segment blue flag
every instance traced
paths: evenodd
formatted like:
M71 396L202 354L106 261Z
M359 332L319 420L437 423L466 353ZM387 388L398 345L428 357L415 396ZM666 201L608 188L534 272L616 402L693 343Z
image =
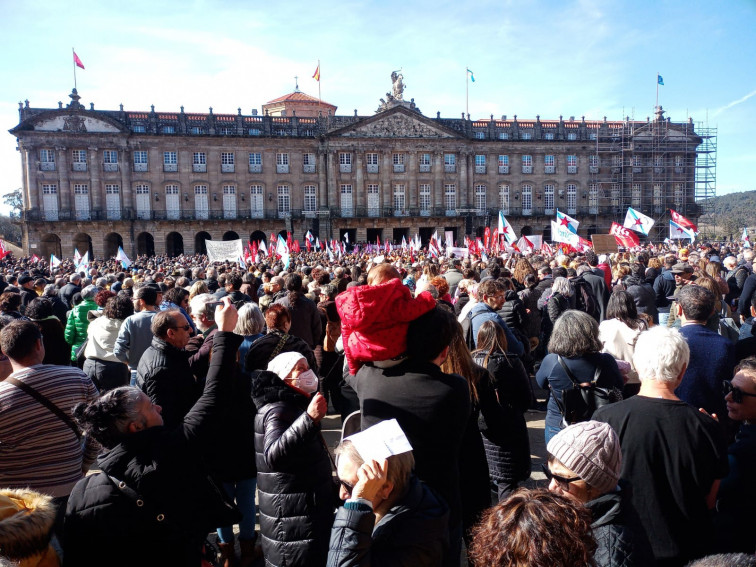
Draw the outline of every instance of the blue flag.
M662 76L658 74L657 77L657 81L659 85L664 85L663 78Z
M467 71L470 75L471 81L474 82L475 82L475 77L474 79L473 71L468 68Z

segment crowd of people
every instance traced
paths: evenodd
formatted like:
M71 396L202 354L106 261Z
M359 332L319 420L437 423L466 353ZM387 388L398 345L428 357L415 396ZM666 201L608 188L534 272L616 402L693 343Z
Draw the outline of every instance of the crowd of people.
M599 255L592 250L550 256L510 252L492 256L436 257L398 249L389 254L300 252L287 258L259 256L254 263L210 262L202 255L139 257L127 268L115 260L91 261L85 268L66 261L55 267L9 256L0 261L0 565L176 565L196 567L217 560L222 567L317 566L612 566L756 565L756 431L756 264L753 250L738 243L700 244L686 248L664 245ZM534 488L526 411L545 411L546 481ZM407 447L377 458L347 431L374 431L394 419ZM328 412L341 418L345 433L337 447L329 447L320 430ZM611 395L578 418L568 409L576 391L586 399L599 391Z

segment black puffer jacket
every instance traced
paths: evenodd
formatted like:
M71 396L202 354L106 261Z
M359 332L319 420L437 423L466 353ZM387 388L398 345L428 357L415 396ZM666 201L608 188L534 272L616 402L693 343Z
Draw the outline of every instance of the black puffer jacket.
M278 350L277 354L285 352L297 352L303 355L307 360L309 367L317 373L318 367L315 357L312 350L304 340L293 335L286 334L279 330L273 329L253 343L248 350L245 362L245 368L250 372L257 370L266 370L269 362L273 358L273 354L282 338L283 338L282 348Z
M652 286L646 283L638 277L632 276L628 276L622 281L626 287L626 291L632 296L636 304L638 314L643 313L650 315L653 319L655 323L658 323L658 316L656 300L656 295Z
M593 520L592 527L594 536L598 545L594 557L597 567L645 567L655 565L651 547L636 512L630 504L630 485L620 480L620 490L606 494L586 504L592 514Z
M514 290L507 290L505 298L506 300L503 306L498 313L511 329L515 329L527 335L527 330L528 317L524 303L522 301Z
M232 333L219 333L215 336L212 362L203 395L177 427L155 426L130 435L121 443L100 457L97 467L108 474L98 473L83 478L74 488L69 499L65 521L65 566L96 567L106 564L113 567L128 567L199 566L201 545L207 534L218 526L235 524L242 518L237 509L227 502L218 486L210 480L200 455L201 450L217 438L220 419L232 396L230 377L242 338ZM140 507L117 488L107 475L124 482L143 498L144 505ZM157 514L164 514L164 521L157 522Z
M137 384L150 398L154 403L161 406L164 423L166 427L172 427L179 424L201 395L202 391L195 380L188 362L188 353L169 344L157 337L153 337L151 345L144 353L139 363L137 373Z
M314 423L306 411L309 399L288 386L274 373L263 371L252 375L252 396L257 409L255 420L255 440L260 522L263 550L268 566L304 567L324 565L327 557L330 532L333 521L336 496L330 459L320 433L320 425Z
M502 353L494 353L488 357L487 368L493 380L483 380L477 385L481 412L478 424L483 440L491 481L511 484L529 478L531 467L529 439L524 413L528 409L531 399L530 388L527 374L520 360L514 356L508 356ZM473 357L476 364L483 365L485 361L485 353L477 351Z
M534 286L523 290L517 293L526 308L527 314L527 323L524 331L526 336L531 337L538 337L541 329L541 313L538 307L538 301L543 293Z

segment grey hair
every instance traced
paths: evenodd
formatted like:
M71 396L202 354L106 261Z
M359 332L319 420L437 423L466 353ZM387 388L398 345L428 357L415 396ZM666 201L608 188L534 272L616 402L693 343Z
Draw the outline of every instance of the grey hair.
M580 264L576 269L576 274L579 276L586 272L590 272L591 271L591 267L587 264Z
M58 289L56 285L54 284L48 284L44 287L43 296L47 297L56 296L58 295Z
M204 313L208 320L214 321L214 316L215 314L214 309L209 309L205 306L211 302L217 301L216 297L213 294L207 293L197 295L190 300L190 306L192 314L198 316Z
M399 497L403 496L407 489L409 482L412 470L415 464L414 456L412 451L408 451L397 455L388 456L388 480L395 484L391 494ZM364 460L350 440L345 439L335 448L334 453L337 465L340 458L345 458L352 462L358 469L364 462Z
M88 285L81 291L82 299L86 300L87 299L94 298L100 290L99 288L93 285Z
M640 334L636 342L633 362L641 381L652 380L667 384L674 384L681 372L684 366L688 364L690 356L690 350L684 337L677 329L660 326L655 326Z
M555 323L548 345L548 351L568 358L580 357L588 354L601 352L603 346L599 338L599 327L595 319L583 311L575 310L567 310L561 314Z
M692 562L688 564L688 567L756 567L756 557L743 553L729 553L727 554L720 554L707 556Z
M78 273L74 273L69 276L69 282L73 283L82 279L80 274Z
M238 320L233 333L243 336L251 336L261 333L264 327L265 322L261 311L257 304L252 302L243 304L238 312Z
M73 409L73 417L82 429L107 449L117 445L128 433L128 424L140 420L139 404L144 394L139 388L131 386L123 386L108 391L92 402L77 404Z
M565 297L570 297L572 294L570 283L568 279L564 277L558 277L554 279L552 286L552 293L559 293Z

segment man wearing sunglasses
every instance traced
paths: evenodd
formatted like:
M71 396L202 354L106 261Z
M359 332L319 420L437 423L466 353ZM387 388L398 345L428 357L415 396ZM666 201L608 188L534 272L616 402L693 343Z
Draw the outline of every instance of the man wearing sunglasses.
M734 443L729 446L728 451L730 471L727 477L723 479L717 497L717 515L715 519L715 529L718 549L730 551L739 551L751 554L756 546L756 485L753 481L756 476L756 358L752 357L744 360L736 367L734 377L723 384L728 415L731 420L740 424Z
M188 355L184 349L188 342L191 334L191 327L179 309L169 309L158 313L153 318L151 328L154 336L151 344L142 357L137 370L137 384L150 398L153 403L162 407L163 420L168 428L180 423L202 393L202 388L194 379L188 360Z
M623 462L621 477L632 485L631 501L639 515L658 565L683 565L712 551L714 541L711 515L720 481L728 472L726 441L722 427L707 414L681 400L676 393L685 376L691 351L683 335L675 329L656 326L640 335L636 343L633 361L641 382L639 394L620 402L597 409L592 419L608 423L619 436Z

